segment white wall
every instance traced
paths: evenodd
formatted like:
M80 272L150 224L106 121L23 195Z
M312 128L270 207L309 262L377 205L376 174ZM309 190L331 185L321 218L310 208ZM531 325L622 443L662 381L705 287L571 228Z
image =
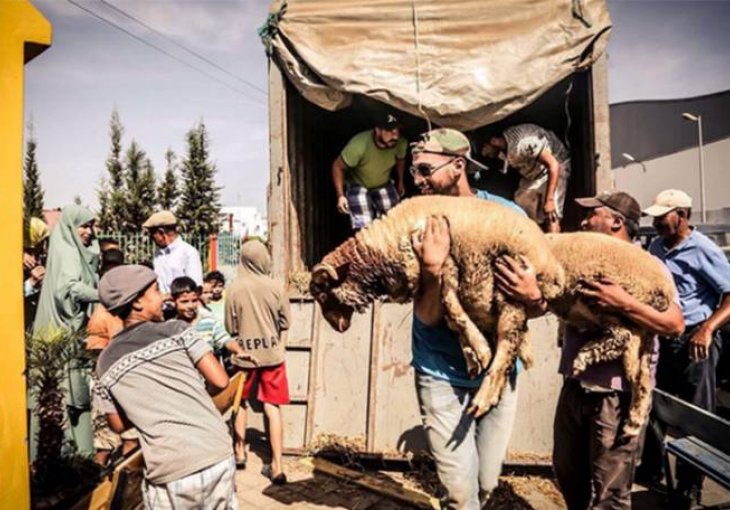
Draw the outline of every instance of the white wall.
M640 165L633 163L624 167L614 168L615 188L632 194L639 201L642 207L649 206L657 193L665 189L672 188L682 189L693 198L693 219L700 220L699 152L696 147L687 150L644 162L647 172L643 172ZM730 137L704 146L705 186L708 212L730 207ZM714 215L708 213L708 221L712 221ZM613 161L614 165L623 161Z

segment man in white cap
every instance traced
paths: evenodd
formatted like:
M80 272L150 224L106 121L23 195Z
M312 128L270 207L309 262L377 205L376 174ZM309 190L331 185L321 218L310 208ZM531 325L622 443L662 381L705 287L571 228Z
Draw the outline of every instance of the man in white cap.
M692 198L682 190L668 189L658 194L652 205L644 210L644 214L653 217L653 224L659 236L651 243L649 251L663 261L671 272L677 287L686 326L684 335L662 341L657 374L657 386L662 389L706 410L714 412L716 399L716 367L720 352L719 328L730 319L730 264L721 249L712 241L690 225ZM677 477L678 487L688 499L699 498L702 480L701 475L685 466L678 467Z
M172 212L165 210L152 214L142 225L149 233L158 248L153 260L154 270L158 277L158 282L163 295L168 296L170 292L170 285L175 278L182 276L187 276L193 279L201 287L203 283L203 276L201 260L199 253L193 246L183 240L177 230L177 220Z

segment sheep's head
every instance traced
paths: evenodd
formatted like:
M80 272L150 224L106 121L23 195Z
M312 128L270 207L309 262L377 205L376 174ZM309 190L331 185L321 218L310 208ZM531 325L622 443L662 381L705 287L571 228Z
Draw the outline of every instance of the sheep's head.
M310 285L310 293L320 305L325 319L335 330L342 333L349 329L355 306L344 303L342 287L347 278L349 264L344 264L336 268L326 263L320 263L313 270Z

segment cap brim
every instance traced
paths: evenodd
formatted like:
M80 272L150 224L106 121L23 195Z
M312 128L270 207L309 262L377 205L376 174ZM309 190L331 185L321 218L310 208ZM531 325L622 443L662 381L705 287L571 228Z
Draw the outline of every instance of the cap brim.
M472 165L476 167L477 171L490 171L489 167L477 161L470 156L466 155L462 156Z
M595 208L602 207L606 204L601 203L596 197L588 197L584 198L576 198L575 201L581 207L590 209Z
M677 207L669 206L654 205L647 208L642 211L642 215L645 216L657 217L662 216L670 212Z

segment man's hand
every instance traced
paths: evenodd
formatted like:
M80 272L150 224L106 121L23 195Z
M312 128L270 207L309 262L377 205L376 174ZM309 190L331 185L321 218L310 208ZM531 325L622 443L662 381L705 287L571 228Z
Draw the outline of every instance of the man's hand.
M403 181L402 180L397 183L396 188L397 193L399 197L403 197L405 193L405 185Z
M497 260L495 265L496 269L495 278L499 289L512 299L527 304L533 304L542 300L542 293L537 284L536 274L534 268L527 259L521 256L519 262L510 256L504 255Z
M237 352L235 352L234 355L238 360L251 363L255 366L258 367L259 363L258 359L254 356L245 352L241 351Z
M337 209L340 214L349 214L350 212L349 205L346 197L344 196L339 196L337 200Z
M31 254L24 252L23 255L23 265L25 270L29 271L33 269L37 264L37 260L35 256Z
M448 223L444 218L429 217L425 226L422 232L417 231L412 234L412 242L414 250L421 264L422 270L433 276L440 276L441 269L450 251L450 237Z
M710 328L700 327L692 336L689 342L689 356L692 361L700 361L708 358L713 338L713 332Z
M45 267L38 265L33 268L30 272L29 277L31 285L34 287L38 286L42 282L46 272Z
M551 224L559 221L558 215L557 215L555 202L553 198L549 198L544 201L543 207L544 219L546 223Z
M581 288L577 291L590 302L592 306L596 306L606 311L626 313L630 307L636 303L636 299L622 287L605 276L596 281L583 280Z

